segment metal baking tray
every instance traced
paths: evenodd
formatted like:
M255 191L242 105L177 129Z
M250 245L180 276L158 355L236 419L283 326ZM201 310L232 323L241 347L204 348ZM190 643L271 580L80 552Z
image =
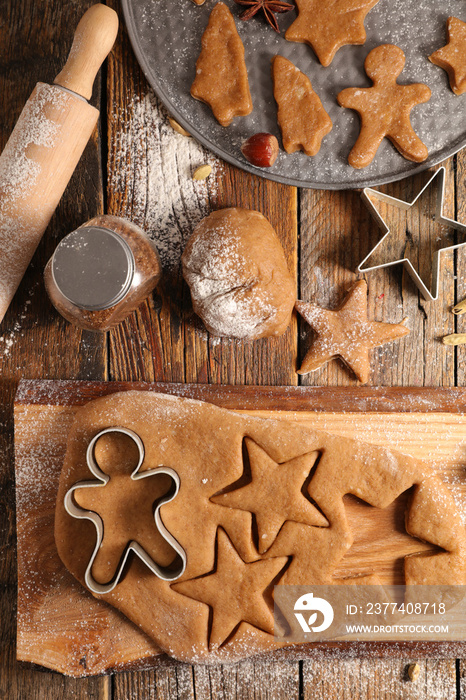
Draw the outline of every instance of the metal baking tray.
M412 175L444 160L466 145L465 95L458 97L450 90L446 72L430 63L427 57L446 43L446 21L450 14L466 21L466 5L464 0L382 0L366 16L367 42L362 46L346 46L340 49L329 67L322 67L309 46L284 40L284 32L296 16L295 10L277 17L282 33L278 35L258 16L246 22L237 19L242 8L232 0L224 0L231 10L244 45L254 110L248 117L236 118L228 128L219 126L208 106L192 98L189 91L195 72L195 63L200 51L201 37L216 0L208 0L200 7L189 0L122 0L128 32L137 58L150 84L171 115L199 141L221 158L247 171L285 184L324 189L348 189L379 185ZM415 107L412 113L412 125L429 149L430 158L421 164L406 161L385 138L372 164L363 170L355 170L348 165L347 156L359 133L359 117L353 110L343 109L336 102L336 94L345 87L371 85L363 67L366 54L381 43L395 43L406 53L406 64L399 83L424 82L433 90L429 103ZM300 153L286 154L283 150L271 169L259 169L250 165L242 156L239 145L255 132L266 131L276 134L280 141L271 75L271 58L277 54L285 56L309 77L333 122L333 129L323 140L320 152L313 158Z

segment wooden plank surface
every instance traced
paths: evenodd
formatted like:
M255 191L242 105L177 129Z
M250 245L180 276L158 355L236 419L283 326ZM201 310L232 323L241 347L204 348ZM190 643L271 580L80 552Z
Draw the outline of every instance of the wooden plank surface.
M122 698L140 697L149 700L170 700L174 698L189 700L214 698L218 700L244 700L252 698L273 698L277 700L288 698L298 698L300 691L300 663L255 661L251 660L232 666L198 666L190 667L186 665L168 668L163 674L157 670L141 673L136 676L128 674L120 674L115 677L115 693Z
M15 403L15 439L18 539L18 658L77 676L156 664L157 647L114 610L85 593L66 571L57 554L53 539L53 520L59 476L66 449L66 439L77 407L94 398L121 390L142 389L172 394L186 394L186 387L180 384L146 385L116 382L52 382L24 381L19 384L18 399ZM409 391L387 388L384 393L401 411L388 413L362 410L357 390L346 389L345 413L335 403L332 388L318 388L320 409L317 413L303 401L303 394L311 395L314 389L287 387L288 410L275 410L285 389L281 387L258 388L253 395L248 387L234 387L234 402L231 388L220 386L192 385L190 393L202 399L211 399L219 406L244 411L243 392L249 394L248 414L303 423L309 427L399 450L430 462L454 492L458 506L466 512L466 482L464 478L463 446L466 442L466 412L458 413L454 396L461 391L453 389L452 413L438 410L445 407L443 391L431 390L414 391L419 411L406 410L412 403ZM376 573L382 584L404 584L403 558L411 553L432 550L431 546L408 536L404 529L407 495L403 494L381 512L350 496L345 497L345 511L355 541L333 574L339 579ZM323 659L339 650L340 656L399 656L401 651L440 657L464 652L466 644L352 644L314 644L282 652L281 656L304 658L315 655L317 649ZM377 396L377 389L366 391L368 402L371 392Z
M107 196L109 213L130 218L150 233L158 247L165 273L156 309L148 303L133 319L110 333L110 378L120 380L203 382L234 384L297 384L296 365L297 343L295 318L282 338L246 342L210 338L192 311L188 289L181 276L180 255L194 225L211 210L234 205L259 210L270 220L283 244L290 270L297 273L297 221L296 190L240 172L215 158L193 140L175 133L168 122L166 113L142 76L123 26L117 46L109 62L108 77L108 133L109 147L108 160L109 178ZM192 181L193 168L204 162L212 163L214 176L199 182ZM137 335L143 339L143 353L128 352L127 338Z
M271 411L303 410L314 411L330 410L339 412L354 411L393 413L414 412L466 413L466 389L455 387L450 388L410 387L350 387L270 386L266 387L241 385L237 386L128 381L105 382L87 381L22 380L18 387L14 402L18 405L70 405L83 405L97 394L104 395L129 389L148 390L211 402L230 409L237 409L239 396L244 409Z
M356 660L351 664L329 668L313 662L303 662L303 684L306 689L303 696L305 700L325 700L330 697L336 697L342 700L349 700L368 697L380 700L456 700L456 668L454 660L425 660L413 658L409 663L417 663L420 667L420 676L416 682L410 682L407 673L408 664L402 662L380 661L375 666L366 660Z
M16 551L13 443L13 401L17 383L21 377L80 378L105 378L106 348L103 337L84 333L66 323L54 313L43 289L42 271L60 238L79 224L103 210L103 192L97 130L88 146L4 320L0 332L0 449L1 453L0 486L0 563L1 609L0 698L39 698L43 699L68 698L100 700L108 696L109 680L102 678L85 679L84 683L63 677L54 677L33 669L24 668L16 662ZM68 0L53 3L42 1L0 2L0 146L2 150L24 104L38 80L51 82L58 73L69 50L72 30L91 1L76 2ZM100 104L100 81L96 81L93 102L96 106Z
M284 241L291 267L298 251L297 274L300 298L335 304L377 235L357 192L337 193L302 191L267 183L222 164L197 145L170 132L163 114L136 65L123 30L108 68L108 90L104 73L102 105L108 107L101 129L84 155L0 331L1 400L0 427L1 464L0 475L0 562L2 651L0 655L0 697L12 698L143 698L286 697L349 697L362 698L466 698L465 663L422 661L423 681L410 685L403 674L404 660L348 660L287 662L283 671L260 662L216 669L166 668L104 679L74 681L20 666L15 660L15 598L16 592L12 417L14 391L19 377L184 381L260 384L296 384L295 357L302 358L312 335L301 321L298 335L293 328L279 345L265 341L249 344L211 339L192 315L189 299L177 266L181 244L192 224L211 209L235 203L258 208L269 215ZM60 237L105 208L145 224L168 249L165 265L167 280L160 295L156 295L116 331L106 336L81 333L59 318L48 303L42 284L42 269ZM444 348L437 338L454 328L465 331L465 321L450 314L449 304L466 296L464 269L466 251L460 249L445 266L440 301L433 306L421 301L407 278L399 269L368 274L371 318L396 321L406 314L413 333L402 341L375 352L371 383L388 386L465 386L465 348ZM87 0L4 0L0 5L0 139L2 148L36 80L52 80L64 62L78 18L91 2ZM448 202L460 220L466 221L465 154L448 160ZM332 362L325 370L301 380L304 385L355 385L344 367ZM207 158L214 166L214 177L195 191L186 172ZM421 176L383 189L407 200L423 185ZM153 135L145 162L143 143L148 131ZM306 673L310 666L326 678L325 683ZM164 162L157 162L157 144L163 145ZM100 92L95 93L94 104L100 104Z

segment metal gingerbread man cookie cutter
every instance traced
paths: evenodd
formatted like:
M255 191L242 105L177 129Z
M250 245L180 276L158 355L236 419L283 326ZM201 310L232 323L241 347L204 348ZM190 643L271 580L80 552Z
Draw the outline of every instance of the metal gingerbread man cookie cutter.
M180 479L177 473L172 468L163 466L139 472L144 460L145 452L144 444L140 437L132 430L120 427L111 427L101 431L90 441L86 453L86 459L89 470L95 476L97 481L80 481L75 484L67 491L64 501L65 508L69 515L78 519L85 519L93 522L96 530L97 541L86 569L84 578L86 585L93 593L102 594L111 592L119 583L128 558L131 552L138 556L157 577L165 581L173 581L179 578L185 571L187 559L185 551L178 542L164 526L160 512L161 507L175 498L178 493L180 485ZM159 500L154 512L154 522L160 534L165 541L169 543L180 558L180 565L175 569L160 566L153 560L139 543L131 540L126 547L120 563L112 580L106 584L100 583L93 578L92 571L94 562L103 540L104 527L102 519L97 513L77 506L74 497L74 491L78 489L102 487L108 483L111 477L103 472L99 467L95 458L95 446L97 442L104 434L119 433L129 436L137 446L139 454L138 462L130 477L133 481L160 474L168 475L173 479L174 489Z

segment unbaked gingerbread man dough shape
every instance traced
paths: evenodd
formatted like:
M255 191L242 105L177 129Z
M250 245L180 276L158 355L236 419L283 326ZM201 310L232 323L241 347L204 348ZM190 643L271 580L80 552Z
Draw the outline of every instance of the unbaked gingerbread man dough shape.
M364 168L371 163L383 139L387 137L406 159L417 162L423 162L428 156L427 148L414 131L410 121L410 113L414 106L428 101L431 96L431 89L426 85L421 83L406 85L399 85L396 80L404 68L405 60L404 52L396 45L384 44L373 49L366 58L364 66L368 76L374 82L371 88L348 88L340 92L337 97L339 104L343 107L354 109L360 114L361 128L359 136L347 160L353 168Z

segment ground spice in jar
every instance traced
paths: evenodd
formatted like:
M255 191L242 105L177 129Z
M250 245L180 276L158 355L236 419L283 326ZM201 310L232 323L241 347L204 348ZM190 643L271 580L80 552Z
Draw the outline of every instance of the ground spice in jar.
M159 282L162 270L158 254L154 244L138 226L124 219L109 215L101 215L90 220L64 238L57 247L45 269L44 278L47 293L58 312L67 320L83 329L105 331L120 323L148 296Z

